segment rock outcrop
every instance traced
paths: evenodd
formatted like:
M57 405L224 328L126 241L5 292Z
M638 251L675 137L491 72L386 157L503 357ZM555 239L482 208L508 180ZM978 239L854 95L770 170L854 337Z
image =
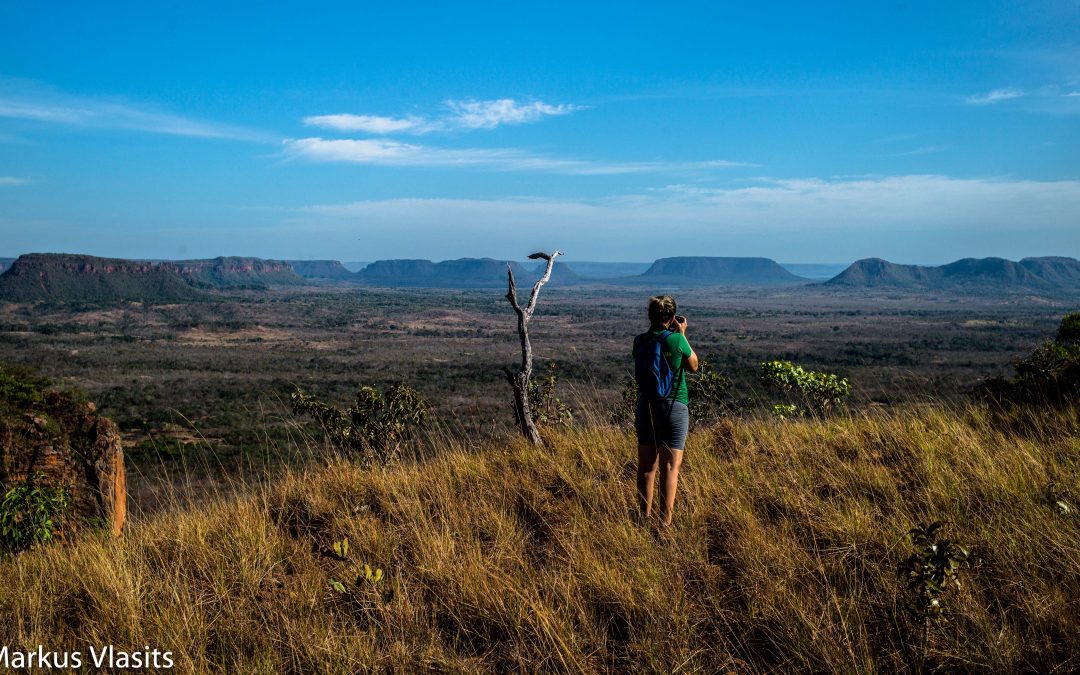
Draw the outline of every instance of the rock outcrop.
M64 487L71 497L72 509L61 525L60 534L68 539L80 529L90 526L104 528L118 535L122 530L126 516L126 487L123 451L120 434L115 423L97 413L94 404L68 392L43 387L44 381L0 365L0 482L0 494L26 480L45 487Z

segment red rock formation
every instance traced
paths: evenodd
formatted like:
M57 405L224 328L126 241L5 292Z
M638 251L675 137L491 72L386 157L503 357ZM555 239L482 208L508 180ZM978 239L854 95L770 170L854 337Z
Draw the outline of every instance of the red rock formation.
M114 422L97 414L93 403L83 402L63 392L46 391L42 402L29 409L0 417L0 486L5 490L20 482L33 478L43 485L64 487L71 494L73 510L59 533L68 538L89 522L109 528L116 535L120 535L126 516L126 486L121 438Z

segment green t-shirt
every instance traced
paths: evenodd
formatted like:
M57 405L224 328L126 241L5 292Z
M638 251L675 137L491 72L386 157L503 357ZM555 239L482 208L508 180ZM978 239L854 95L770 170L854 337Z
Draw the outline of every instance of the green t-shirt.
M688 394L683 364L683 360L689 357L692 352L691 348L684 335L673 330L669 336L665 338L662 350L668 361L670 367L675 374L674 393L674 400L688 405ZM659 336L664 330L643 333L634 339L634 352L636 352L638 344L646 335Z

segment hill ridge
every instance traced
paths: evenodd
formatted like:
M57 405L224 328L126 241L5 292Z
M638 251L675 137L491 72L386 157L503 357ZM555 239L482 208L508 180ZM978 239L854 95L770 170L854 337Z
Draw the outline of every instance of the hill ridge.
M897 264L880 258L867 258L856 261L839 274L822 285L856 287L889 287L925 290L990 289L1014 290L1069 291L1080 290L1080 260L1063 256L1028 257L1016 262L1001 257L963 258L938 266Z

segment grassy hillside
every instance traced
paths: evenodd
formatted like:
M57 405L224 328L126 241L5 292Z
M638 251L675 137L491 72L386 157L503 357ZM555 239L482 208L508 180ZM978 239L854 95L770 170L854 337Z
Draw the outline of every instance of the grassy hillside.
M130 523L123 539L91 538L64 547L37 549L0 563L0 644L86 649L87 643L172 650L179 672L533 671L899 671L916 669L1071 671L1080 666L1080 450L1078 410L994 425L980 410L907 409L830 421L747 420L693 433L687 450L673 533L663 540L633 518L634 441L620 430L602 425L550 436L547 449L512 443L467 448L450 441L430 442L427 459L379 469L334 459L259 487ZM952 620L927 626L908 615L900 563L915 550L907 530L931 519L949 521L947 536L970 548L972 564L941 599ZM376 583L357 578L364 563L386 572ZM332 545L347 537L347 560L336 559Z

